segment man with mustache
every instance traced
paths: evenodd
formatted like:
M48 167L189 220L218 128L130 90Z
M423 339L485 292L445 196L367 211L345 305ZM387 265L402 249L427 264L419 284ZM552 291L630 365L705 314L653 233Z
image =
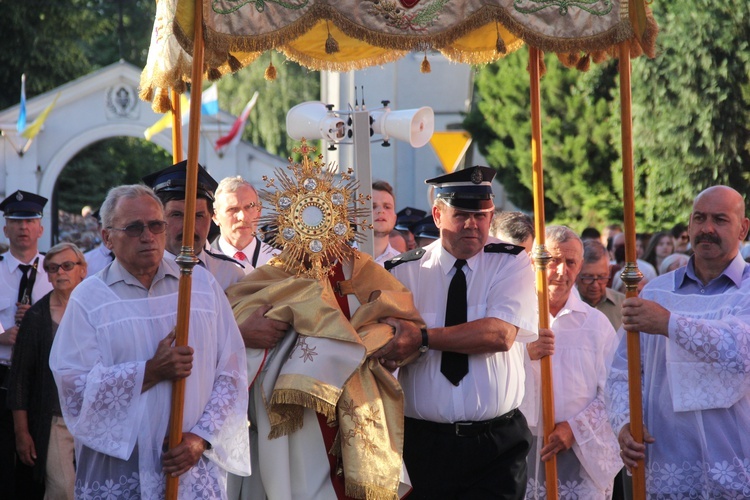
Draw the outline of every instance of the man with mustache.
M644 443L635 442L630 431L625 340L619 346L608 381L611 398L613 428L618 435L623 462L629 469L645 458L647 494L655 498L747 498L750 487L750 440L748 436L750 417L750 265L743 261L738 250L750 227L743 197L729 186L713 186L703 191L695 198L687 229L695 252L687 265L649 282L638 297L625 299L623 306L623 328L641 333L641 362L643 377Z
M221 253L212 252L205 248L213 213L214 193L218 184L201 165L198 165L198 179L195 210L194 254L199 260L199 265L207 269L216 279L224 290L244 277L243 269L237 262ZM143 182L152 188L164 205L165 216L167 221L166 238L166 255L174 258L180 254L183 236L183 226L185 210L186 160L142 178Z
M245 274L266 263L280 251L261 241L256 234L258 218L261 214L261 206L255 188L241 177L237 176L223 179L216 190L213 219L220 229L221 235L211 244L214 250L234 259L243 264Z

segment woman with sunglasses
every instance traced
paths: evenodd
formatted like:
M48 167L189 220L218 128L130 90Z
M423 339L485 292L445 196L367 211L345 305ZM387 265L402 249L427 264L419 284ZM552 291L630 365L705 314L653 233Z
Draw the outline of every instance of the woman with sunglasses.
M65 242L54 246L47 253L44 260L44 267L53 290L32 306L23 319L14 349L8 396L8 405L13 411L17 453L22 462L32 467L35 482L44 484L44 499L73 499L75 474L74 467L74 446L73 439L63 420L56 386L49 364L49 354L56 331L64 313L72 291L87 275L87 266L83 254L75 244Z

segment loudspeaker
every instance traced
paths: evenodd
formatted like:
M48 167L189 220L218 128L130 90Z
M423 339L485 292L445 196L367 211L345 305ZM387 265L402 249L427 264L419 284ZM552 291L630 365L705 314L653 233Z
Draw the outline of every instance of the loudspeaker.
M410 143L411 147L419 148L428 143L434 131L434 113L431 107L424 107L417 109L392 111L388 108L372 111L371 116L373 120L372 128L374 133L382 135L385 141L392 137Z
M305 138L309 140L322 139L328 142L336 143L346 138L346 132L347 128L345 122L332 111L328 109L324 103L311 101L299 104L290 109L286 116L286 125L287 133L292 139L299 140Z

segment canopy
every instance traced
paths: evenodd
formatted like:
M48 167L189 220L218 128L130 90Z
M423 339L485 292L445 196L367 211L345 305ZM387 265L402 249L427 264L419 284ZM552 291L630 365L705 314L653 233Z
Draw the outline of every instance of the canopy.
M657 28L641 0L264 0L211 0L202 2L203 9L205 52L204 74L212 81L249 64L273 48L289 59L315 70L347 71L394 61L413 51L439 51L452 61L472 64L493 62L527 43L545 52L555 52L566 65L587 69L591 59L597 62L616 55L616 44L631 39L631 56L652 52ZM155 109L162 112L167 110L166 87L182 93L191 73L195 0L159 0L148 62L141 79L141 98L151 101L156 95Z

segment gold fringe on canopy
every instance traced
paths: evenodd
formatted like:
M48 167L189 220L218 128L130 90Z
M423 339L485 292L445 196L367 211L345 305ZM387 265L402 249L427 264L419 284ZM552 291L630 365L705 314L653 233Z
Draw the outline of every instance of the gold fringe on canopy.
M526 43L548 52L578 55L574 64L584 70L588 68L588 57L595 62L617 57L616 44L631 39L632 57L644 54L653 58L655 51L656 24L649 9L640 5L644 0L600 0L584 7L558 2L539 3L533 0L479 0L459 4L442 0L422 0L409 8L391 0L341 0L334 2L319 0L291 0L285 3L266 3L262 11L257 10L254 2L247 2L224 12L221 3L203 1L206 64L214 78L233 72L257 59L264 52L275 48L288 58L314 70L348 71L395 61L410 51L438 50L453 62L476 64L495 61ZM153 89L170 87L180 92L190 77L194 0L159 0L148 64L141 78L141 98L146 99L155 95ZM629 2L636 4L638 29L645 26L640 41L632 24Z

